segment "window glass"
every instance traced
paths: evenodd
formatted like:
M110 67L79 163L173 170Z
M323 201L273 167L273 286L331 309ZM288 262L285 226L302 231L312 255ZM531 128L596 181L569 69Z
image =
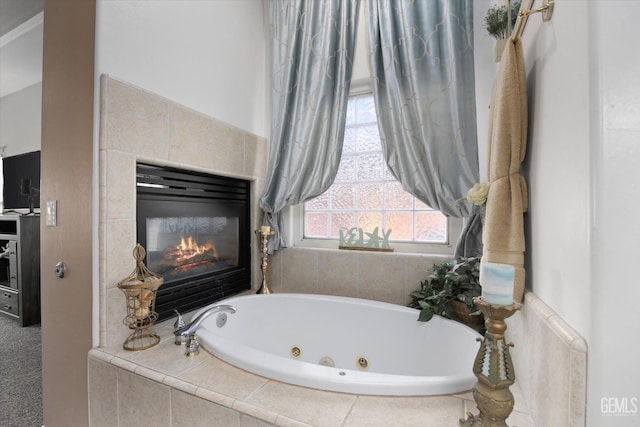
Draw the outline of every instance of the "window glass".
M380 236L383 230L392 230L389 241L424 243L446 243L448 239L447 232L448 228L447 219L442 213L434 210L405 191L389 170L384 160L380 140L373 96L369 94L350 97L347 110L345 134L341 161L334 184L322 195L304 204L304 238L338 239L341 229L361 228L366 232L373 232L377 226Z

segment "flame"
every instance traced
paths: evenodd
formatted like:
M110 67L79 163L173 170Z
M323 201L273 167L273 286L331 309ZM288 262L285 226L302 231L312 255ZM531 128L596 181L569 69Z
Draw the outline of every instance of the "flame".
M199 245L196 241L192 236L185 237L181 235L180 244L175 247L178 253L178 262L183 262L202 254L208 251L213 251L214 258L217 258L217 252L215 247L212 243L208 243L204 245Z

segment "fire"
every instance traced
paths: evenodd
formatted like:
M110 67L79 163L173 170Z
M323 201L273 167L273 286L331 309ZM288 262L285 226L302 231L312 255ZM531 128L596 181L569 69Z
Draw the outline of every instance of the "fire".
M214 245L210 243L203 245L199 245L196 241L192 236L185 237L181 235L180 244L176 246L177 254L178 254L177 261L181 263L208 252L212 254L215 259L218 255Z

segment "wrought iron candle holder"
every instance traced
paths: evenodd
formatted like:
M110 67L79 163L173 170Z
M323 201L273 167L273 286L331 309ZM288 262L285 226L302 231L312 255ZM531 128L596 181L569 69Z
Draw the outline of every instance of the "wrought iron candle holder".
M127 314L123 321L133 332L127 337L123 345L124 350L136 351L150 348L159 343L160 338L151 328L159 316L155 311L155 303L157 290L163 284L163 277L149 271L143 263L146 253L145 249L138 243L133 250L133 256L136 261L136 267L130 275L118 283L117 287L123 291L126 298Z
M262 281L261 286L256 293L259 294L270 294L271 290L269 289L267 281L268 263L268 241L271 236L276 233L272 230L271 230L270 226L261 226L260 230L256 230L256 233L259 233L261 240L261 251L262 255L261 259Z
M473 371L478 380L473 388L473 397L481 414L475 416L468 412L468 418L459 420L462 426L507 427L506 420L513 410L514 398L509 388L515 381L515 372L509 350L514 344L505 342L504 332L508 329L504 320L512 315L521 308L521 304L516 303L506 306L487 303L479 297L475 297L474 302L485 316L485 325L487 329L484 339L480 338L481 344L474 363Z

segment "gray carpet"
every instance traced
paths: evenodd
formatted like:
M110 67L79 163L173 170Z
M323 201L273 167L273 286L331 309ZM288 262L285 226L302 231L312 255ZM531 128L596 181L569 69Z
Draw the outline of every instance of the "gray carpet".
M42 423L41 337L40 324L22 328L19 322L4 315L0 315L0 427L40 427Z

